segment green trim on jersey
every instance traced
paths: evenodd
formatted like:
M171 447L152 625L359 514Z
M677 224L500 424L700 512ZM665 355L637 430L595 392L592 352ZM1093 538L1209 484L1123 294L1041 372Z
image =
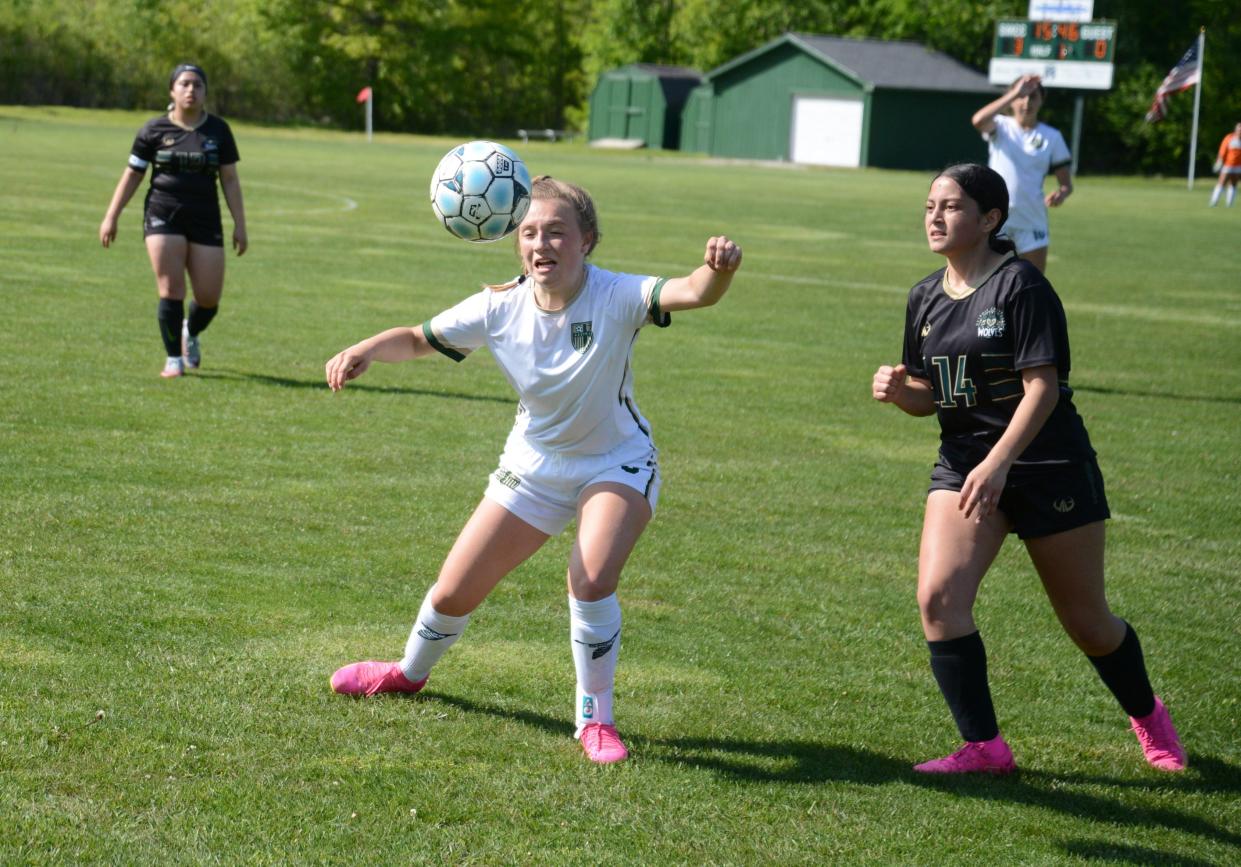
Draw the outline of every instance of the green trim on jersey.
M464 361L465 355L460 352L445 345L435 336L429 320L422 324L422 328L424 336L433 348L456 362Z
M659 304L659 297L663 286L667 282L668 278L658 278L652 290L650 306L648 312L653 324L660 328L664 328L670 326L670 314L662 311Z

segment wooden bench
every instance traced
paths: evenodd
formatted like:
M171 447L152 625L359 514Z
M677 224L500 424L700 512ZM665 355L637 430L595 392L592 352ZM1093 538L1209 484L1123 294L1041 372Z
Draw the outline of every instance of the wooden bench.
M540 138L551 142L555 142L561 140L572 141L575 135L571 131L548 129L518 129L517 134L521 139L523 144L528 143L531 138Z

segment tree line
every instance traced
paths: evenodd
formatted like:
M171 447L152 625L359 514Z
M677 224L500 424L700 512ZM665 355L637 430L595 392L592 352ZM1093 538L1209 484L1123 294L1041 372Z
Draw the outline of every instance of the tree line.
M433 134L510 137L520 128L584 129L589 97L600 72L637 62L685 66L705 72L788 32L918 41L986 72L995 18L1024 18L1029 0L487 0L203 0L0 0L0 103L47 104L160 110L167 101L167 75L179 61L196 62L208 72L211 106L223 115L252 121L357 128L363 121L354 97L367 84L375 88L375 129ZM1192 101L1188 93L1171 99L1167 119L1153 126L1142 120L1157 85L1206 25L1207 39L1198 172L1209 172L1218 139L1241 119L1241 22L1233 0L1095 0L1093 17L1118 21L1115 87L1106 93L1087 92L1080 162L1086 172L1182 174L1186 169ZM1051 91L1044 118L1068 133L1074 103L1067 91Z

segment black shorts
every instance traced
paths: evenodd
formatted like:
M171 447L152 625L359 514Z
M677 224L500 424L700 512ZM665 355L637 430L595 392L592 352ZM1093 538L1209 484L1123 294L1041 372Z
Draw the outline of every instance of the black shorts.
M145 203L144 218L144 236L164 234L184 236L192 243L208 246L224 247L221 214L218 201L213 200L182 202L162 196L148 195Z
M997 507L1013 523L1013 531L1022 539L1038 538L1055 534L1109 518L1110 514L1104 490L1103 479L1096 460L1090 460L1050 466L1040 470L1022 468L1015 478L1011 470ZM937 462L932 473L930 491L943 490L959 492L962 488L967 474L941 461Z

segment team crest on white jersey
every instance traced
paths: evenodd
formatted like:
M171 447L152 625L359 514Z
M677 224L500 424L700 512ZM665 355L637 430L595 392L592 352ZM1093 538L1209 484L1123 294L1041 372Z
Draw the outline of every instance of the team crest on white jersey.
M574 349L580 353L584 353L593 340L592 320L587 322L577 322L571 323L571 342Z
M1006 324L1002 311L994 307L985 310L977 319L977 336L981 338L998 338L1003 337Z

